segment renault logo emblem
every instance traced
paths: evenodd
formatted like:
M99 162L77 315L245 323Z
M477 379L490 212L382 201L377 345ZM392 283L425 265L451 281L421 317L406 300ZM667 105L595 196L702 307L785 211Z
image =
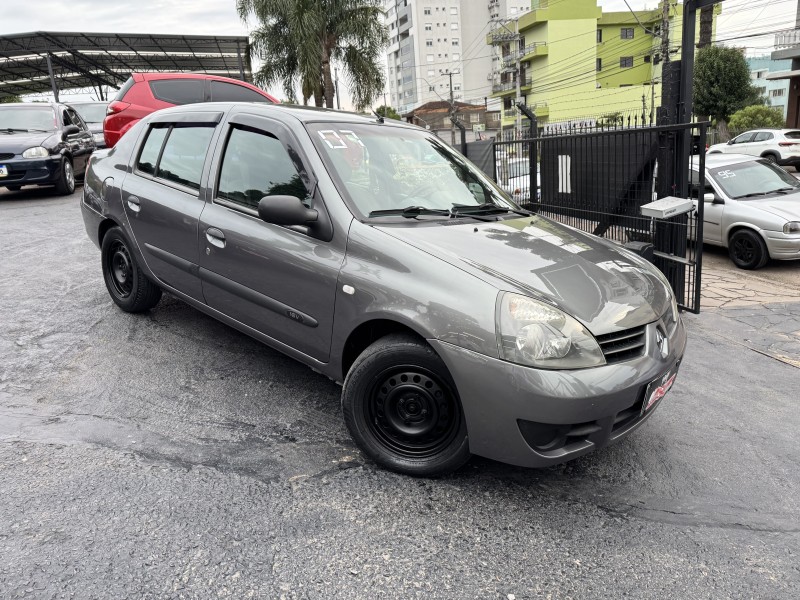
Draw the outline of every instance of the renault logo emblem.
M656 333L656 343L659 350L662 358L666 358L669 353L669 343L667 339L660 329L657 328Z

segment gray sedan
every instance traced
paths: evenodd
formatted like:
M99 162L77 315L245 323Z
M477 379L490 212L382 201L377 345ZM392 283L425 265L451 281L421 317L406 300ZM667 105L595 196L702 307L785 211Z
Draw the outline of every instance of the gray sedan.
M520 209L507 194L458 153L427 132L393 121L297 107L210 103L162 110L143 119L110 151L100 151L92 161L81 205L88 235L101 249L100 265L110 297L125 312L144 312L156 306L163 290L343 384L342 409L349 432L365 454L388 469L419 476L439 475L459 468L473 453L522 466L540 467L566 461L627 436L651 416L675 380L687 339L670 285L654 266L620 247Z
M734 264L742 269L757 269L763 267L769 259L784 260L800 259L800 181L766 159L756 159L751 156L730 154L706 155L703 242L726 247ZM698 183L698 162L694 157L692 167L693 182Z

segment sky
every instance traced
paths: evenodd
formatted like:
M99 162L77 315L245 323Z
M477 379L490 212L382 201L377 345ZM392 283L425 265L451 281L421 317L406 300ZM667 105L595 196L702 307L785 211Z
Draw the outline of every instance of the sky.
M124 2L104 0L35 0L24 3L19 0L0 0L0 34L21 33L40 30L133 33L156 33L210 35L247 35L251 28L240 20L235 10L235 0L137 0ZM718 18L717 39L738 38L726 43L747 47L749 55L768 54L772 48L773 34L757 37L740 38L744 36L794 27L795 16L799 0L723 0L723 13ZM625 0L599 0L599 5L606 11L627 11ZM657 7L657 0L627 0L633 10ZM344 81L340 81L343 108L350 106ZM280 85L269 91L280 97ZM5 6L13 2L13 11L5 10Z

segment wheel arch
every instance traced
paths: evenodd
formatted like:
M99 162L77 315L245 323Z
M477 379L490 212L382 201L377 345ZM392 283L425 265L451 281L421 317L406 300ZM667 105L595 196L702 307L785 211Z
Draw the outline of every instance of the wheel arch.
M350 332L342 348L341 355L341 380L344 381L350 369L357 358L366 348L379 339L391 334L406 333L426 343L424 335L409 325L398 320L383 317L371 319L361 323Z
M776 162L781 160L781 156L780 155L777 151L773 150L767 150L763 152L762 152L760 156L762 158L766 158L770 156L774 157L776 161Z
M100 223L98 227L98 245L102 247L103 240L105 235L111 228L117 226L121 226L113 218L105 217Z
M767 241L761 229L756 228L750 224L744 223L733 223L727 231L725 241L726 239L726 247L730 247L730 241L733 235L737 232L743 230L748 230L752 232L757 234L764 242L766 245Z

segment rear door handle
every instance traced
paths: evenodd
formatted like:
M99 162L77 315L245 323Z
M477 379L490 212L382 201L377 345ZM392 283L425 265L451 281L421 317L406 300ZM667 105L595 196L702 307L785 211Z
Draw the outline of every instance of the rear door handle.
M216 247L220 248L224 248L226 244L224 232L217 228L211 227L206 230L206 237L209 243Z
M140 201L138 197L134 196L129 196L127 200L127 205L133 212L138 213L141 209Z

